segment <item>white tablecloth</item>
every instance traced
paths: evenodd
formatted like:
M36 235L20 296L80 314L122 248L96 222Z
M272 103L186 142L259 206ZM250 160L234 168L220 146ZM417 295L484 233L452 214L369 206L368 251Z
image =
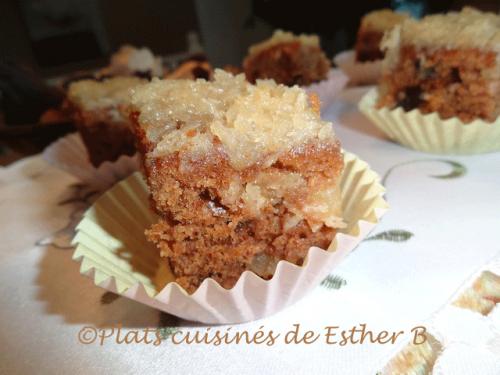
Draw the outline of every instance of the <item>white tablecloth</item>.
M96 195L84 186L74 186L77 180L49 166L38 156L25 159L0 170L0 342L0 374L65 374L72 373L95 374L169 373L188 374L208 373L343 374L377 374L411 337L408 333L414 326L427 326L444 347L434 367L434 374L500 374L500 310L498 306L486 316L449 305L459 290L466 288L484 268L497 273L500 266L500 153L472 156L436 156L413 151L387 141L381 133L358 113L355 105L363 90L349 89L325 111L325 117L332 121L345 149L357 154L384 178L390 209L372 235L372 240L363 242L322 285L296 305L267 319L231 327L211 327L208 332L272 331L280 336L272 346L252 344L174 344L168 333L180 332L174 337L179 338L189 332L207 332L207 327L179 320L124 298L115 298L79 274L79 265L71 260L72 250L67 248L73 225L81 212ZM364 323L370 331L406 331L394 344L369 344L327 345L323 335L313 344L284 344L285 334L294 328L299 323L301 331L311 330L324 335L326 326L338 326L345 331ZM122 326L121 335L146 328L169 327L163 331L167 337L160 345L116 343L118 325ZM98 341L84 345L77 336L85 326L104 328L109 336L101 346Z

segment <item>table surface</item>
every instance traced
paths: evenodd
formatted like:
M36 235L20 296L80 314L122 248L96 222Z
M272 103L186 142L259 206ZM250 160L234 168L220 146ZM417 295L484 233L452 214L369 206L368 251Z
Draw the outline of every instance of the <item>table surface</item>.
M241 325L210 327L180 320L133 301L107 293L79 274L79 265L71 259L72 251L69 240L82 212L98 194L65 173L50 166L39 156L26 158L0 170L0 303L0 339L4 344L0 353L0 373L16 374L117 373L197 373L201 372L250 374L257 373L377 374L412 339L411 328L424 325L442 347L433 372L440 374L500 374L500 309L497 305L487 316L454 306L451 302L486 269L498 274L500 266L500 246L498 240L500 217L500 153L471 156L430 155L410 150L389 141L357 111L357 102L365 89L346 89L324 112L324 117L332 122L345 150L356 153L380 175L386 187L390 209L372 234L371 240L365 241L313 292L295 305L269 318ZM262 332L280 335L274 344L177 344L171 341L196 332L213 334L218 330L222 333ZM326 326L338 326L341 331L362 325L374 333L405 331L393 344L367 343L328 344L324 335ZM146 328L162 328L162 344L121 342L128 332L130 341ZM283 342L287 333L295 328L297 323L301 333L311 329L320 338L312 344ZM84 327L103 336L92 343L82 344Z

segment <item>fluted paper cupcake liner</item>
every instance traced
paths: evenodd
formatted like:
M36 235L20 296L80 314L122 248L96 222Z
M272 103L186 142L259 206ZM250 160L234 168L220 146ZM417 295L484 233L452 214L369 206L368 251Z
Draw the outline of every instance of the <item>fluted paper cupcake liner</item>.
M479 119L466 124L456 117L444 120L440 118L437 113L423 114L417 109L406 112L400 107L393 109L384 108L376 109L378 94L375 88L364 95L359 104L359 109L380 129L391 139L407 147L420 151L439 154L475 154L491 152L500 150L500 117L492 124Z
M303 87L308 93L315 93L319 98L321 103L321 107L323 108L331 104L335 97L339 94L349 81L349 77L345 74L339 69L331 69L326 80Z
M333 60L336 65L349 77L349 85L369 85L377 83L381 75L382 67L382 60L363 62L357 62L355 59L355 52L352 50L348 50L340 53L335 56Z
M144 231L158 219L149 207L148 190L141 174L137 173L116 185L97 200L78 225L74 243L76 247L73 258L81 261L81 273L91 277L96 285L158 309L185 319L207 323L236 323L254 320L270 315L297 301L319 284L346 255L355 248L374 227L387 208L383 196L384 189L379 183L379 177L362 161L352 154L346 153L344 170L341 181L344 219L349 225L337 234L327 250L311 247L302 267L286 261L280 261L272 279L264 280L252 272L246 270L232 289L225 289L212 279L206 279L193 294L189 294L175 282L168 268L166 259L161 259L155 246L146 240Z
M72 175L84 183L97 188L101 190L109 187L128 176L132 173L140 169L140 164L138 155L132 156L123 155L114 162L107 161L102 163L98 168L94 167L89 160L86 149L78 133L72 133L61 138L47 147L43 153L43 159L50 164Z

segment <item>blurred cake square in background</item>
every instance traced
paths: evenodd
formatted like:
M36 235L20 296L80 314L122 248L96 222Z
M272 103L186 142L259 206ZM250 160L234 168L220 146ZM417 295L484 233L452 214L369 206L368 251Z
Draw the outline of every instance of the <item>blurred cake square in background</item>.
M135 75L142 78L163 77L164 71L161 58L153 54L151 50L145 47L138 48L128 44L125 44L116 52L111 56L109 65L98 72L98 76L114 76Z
M483 12L467 7L461 11L427 16L421 20L407 19L400 26L395 28L384 38L383 47L386 52L383 74L379 86L378 107L402 107L406 112L417 108L423 113L437 112L442 119L457 117L465 123L480 119L491 122L500 115L500 15Z
M384 51L379 47L385 32L390 30L395 26L401 23L410 16L404 13L397 13L389 9L382 9L373 11L365 15L361 20L360 26L358 30L355 47L356 61L361 62L372 61L382 59L384 58Z
M385 33L398 25L410 16L406 15L408 14L395 12L389 9L382 9L369 12L361 18L355 41L354 50L348 50L338 53L333 59L334 63L349 77L349 84L354 85L371 85L377 83L381 74L384 52L381 48L381 42Z
M258 79L273 79L278 83L289 86L298 85L306 85L326 79L331 66L330 62L321 48L318 35L295 35L289 32L277 30L270 39L254 45L249 48L248 54L244 60L243 67L246 77L250 82L254 83Z
M128 103L130 89L144 83L148 80L132 76L118 76L98 81L93 79L74 82L70 84L67 95L67 105L88 152L89 161L96 167L106 161L116 161L122 154L131 156L135 154L135 140L130 122L123 110Z
M109 66L99 70L88 78L82 77L75 77L70 81L64 106L66 112L70 113L81 136L88 153L89 159L93 166L97 167L105 161L115 161L122 155L135 155L135 141L129 119L123 110L128 104L130 89L155 77L169 79L188 79L192 80L200 78L208 80L212 78L212 68L202 53L191 56L184 60L174 69L170 72L163 68L160 58L153 55L148 48L136 48L129 45L124 45L111 57Z
M155 56L151 50L146 47L142 47L138 48L128 44L124 44L115 53L111 55L108 65L95 71L78 71L70 75L64 79L62 86L67 89L70 84L77 81L89 79L100 80L112 77L121 76L134 76L150 80L154 77L163 77L167 71L163 66L161 57Z

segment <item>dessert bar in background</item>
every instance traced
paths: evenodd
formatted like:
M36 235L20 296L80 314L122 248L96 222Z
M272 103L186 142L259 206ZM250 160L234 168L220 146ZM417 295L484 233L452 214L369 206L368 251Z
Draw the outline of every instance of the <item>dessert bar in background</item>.
M361 21L356 40L355 49L356 61L361 62L373 61L383 59L384 55L384 51L379 47L385 32L390 30L395 26L401 23L410 16L404 13L397 13L389 9L382 9L380 10L372 11L364 16Z
M267 279L271 277L279 260L286 260L301 265L311 245L327 249L338 228L344 226L341 209L339 177L343 168L343 156L330 122L320 120L317 100L310 98L302 88L279 85L272 81L258 80L256 85L249 84L243 75L234 76L221 70L216 70L213 83L203 80L158 80L135 88L132 95L130 113L138 135L153 206L161 219L147 231L147 238L155 243L176 276L176 281L191 293L207 278L213 278L225 288L232 288L244 270L250 270Z
M87 149L91 163L97 168L103 161L115 161L122 155L133 155L135 151L135 141L127 115L122 113L122 109L127 106L131 88L144 83L155 77L163 76L167 79L189 79L193 80L198 78L211 79L213 72L212 68L204 56L194 56L180 63L176 69L169 73L162 66L160 59L156 57L146 48L139 49L125 44L111 58L109 66L100 70L88 79L81 79L77 77L70 83L67 92L67 99L64 106L65 112L71 115Z
M89 159L96 168L104 161L115 161L122 155L135 155L135 141L132 127L128 118L122 111L127 105L131 88L144 84L147 80L135 77L125 77L108 78L102 81L90 80L82 80L70 84L67 95L67 105L88 152Z
M213 69L206 57L202 54L197 54L179 63L179 65L172 71L165 74L165 79L195 79L202 78L206 80L210 80L213 75Z
M302 34L297 36L289 32L284 32L278 29L270 39L250 47L249 52L243 63L244 71L248 80L253 83L258 79L273 79L278 83L289 86L298 85L306 85L326 79L331 66L330 62L320 47L319 37L315 35L308 35Z
M471 8L465 8L460 12L452 12L442 15L430 15L419 21L408 19L385 36L383 46L386 51L383 76L380 81L378 107L386 107L393 108L399 106L408 111L417 108L423 113L437 112L442 119L457 117L465 123L480 119L490 122L495 120L500 113L500 16L475 10Z
M120 49L111 56L109 65L98 72L98 76L136 76L142 78L162 77L165 72L160 57L156 56L147 47L138 48L127 44L120 47Z
M162 77L167 73L167 69L163 67L161 57L155 55L147 47L138 48L128 44L124 44L115 53L111 55L108 65L96 71L78 71L67 76L62 83L62 88L67 89L73 83L82 80L94 80L101 81L112 77L125 76L133 76L149 80L154 77Z

